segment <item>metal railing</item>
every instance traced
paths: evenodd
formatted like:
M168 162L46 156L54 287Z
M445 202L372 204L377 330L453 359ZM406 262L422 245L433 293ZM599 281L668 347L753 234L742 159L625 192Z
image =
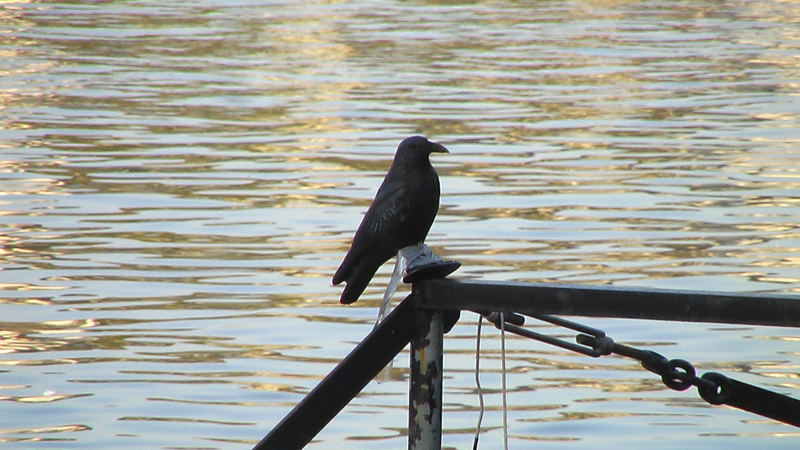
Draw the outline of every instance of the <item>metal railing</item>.
M524 321L519 314L540 318L555 314L561 315L800 327L800 298L795 296L762 294L734 294L700 291L626 288L622 287L529 283L508 283L465 281L439 279L414 282L412 294L402 302L268 434L253 448L261 450L302 448L407 345L411 343L409 411L409 449L436 449L441 447L442 389L442 336L456 323L460 310L470 310L486 315L495 312L506 312L506 326L519 326ZM588 355L597 356L611 352L639 358L644 367L661 375L681 389L694 385L702 387L701 395L712 404L724 403L800 427L800 401L734 380L705 375L697 378L692 367L679 360L668 360L654 353L609 342L601 331L585 327L574 346L587 348ZM554 318L560 326L572 322ZM765 402L777 405L769 408Z

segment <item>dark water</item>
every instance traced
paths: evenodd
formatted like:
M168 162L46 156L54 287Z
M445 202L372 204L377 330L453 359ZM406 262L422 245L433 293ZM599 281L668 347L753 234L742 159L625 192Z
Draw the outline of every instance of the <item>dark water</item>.
M800 293L800 95L800 4L794 1L304 2L14 2L0 5L0 354L0 440L15 448L245 448L255 443L369 331L391 267L385 267L355 307L340 307L330 279L402 136L422 133L448 146L452 153L433 157L442 180L442 207L427 242L443 256L463 262L456 277L492 280L547 281L746 292ZM618 445L658 448L792 448L800 435L795 429L744 412L705 404L693 391L673 392L634 362L620 358L591 359L520 339L508 340L510 448L607 448ZM594 319L585 322L605 329L613 338L799 398L800 356L796 329ZM371 383L319 436L312 448L404 448L406 440L407 362L401 354L389 381ZM446 340L444 445L469 449L478 413L474 379L475 317L466 313ZM501 448L499 339L495 330L484 331L481 383L489 390L481 448Z

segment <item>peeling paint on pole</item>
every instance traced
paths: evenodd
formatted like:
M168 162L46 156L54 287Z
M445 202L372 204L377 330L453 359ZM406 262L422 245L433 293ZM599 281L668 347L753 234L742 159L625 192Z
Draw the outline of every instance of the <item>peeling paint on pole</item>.
M441 449L442 411L443 347L443 323L441 310L416 309L414 316L414 331L412 335L410 362L411 374L409 400L409 429L408 448L416 450Z

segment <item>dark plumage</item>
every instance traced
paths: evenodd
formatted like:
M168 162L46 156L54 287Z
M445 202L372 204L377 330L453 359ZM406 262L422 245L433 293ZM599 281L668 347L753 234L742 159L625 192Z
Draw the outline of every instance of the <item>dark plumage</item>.
M379 267L404 247L422 243L426 237L438 210L440 191L438 175L430 163L429 156L432 152L449 152L446 148L421 136L413 136L405 139L399 145L391 166L356 232L349 250L333 278L333 284L347 283L340 300L341 304L349 304L357 300Z

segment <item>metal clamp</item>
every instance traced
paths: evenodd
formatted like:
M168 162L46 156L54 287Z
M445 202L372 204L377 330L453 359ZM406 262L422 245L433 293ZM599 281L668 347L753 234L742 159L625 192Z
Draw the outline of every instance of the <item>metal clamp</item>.
M506 319L504 326L506 331L552 345L589 356L596 357L610 354L614 344L614 340L606 336L604 331L554 316L543 314L524 314L530 317L586 334L582 335L592 339L591 344L584 344L578 340L578 344L570 342L548 335L523 328L524 317L516 313L505 313ZM499 329L501 325L499 313L482 314Z

